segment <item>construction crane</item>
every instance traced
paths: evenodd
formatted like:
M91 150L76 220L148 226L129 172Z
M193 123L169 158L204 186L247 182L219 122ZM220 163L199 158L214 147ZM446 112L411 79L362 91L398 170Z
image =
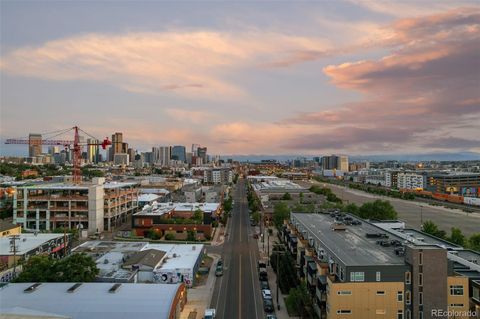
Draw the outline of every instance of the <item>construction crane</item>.
M103 150L109 145L113 144L107 137L100 143L80 143L79 131L80 131L95 140L99 140L97 139L81 129L77 126L74 127L63 130L47 133L45 134L52 134L57 133L57 134L47 139L43 139L39 140L35 139L7 139L5 144L28 144L29 146L36 145L47 145L58 146L56 145L64 146L66 150L73 150L73 184L81 184L81 172L80 168L82 151L82 146L101 146ZM58 140L53 138L67 133L73 130L74 134L74 140Z

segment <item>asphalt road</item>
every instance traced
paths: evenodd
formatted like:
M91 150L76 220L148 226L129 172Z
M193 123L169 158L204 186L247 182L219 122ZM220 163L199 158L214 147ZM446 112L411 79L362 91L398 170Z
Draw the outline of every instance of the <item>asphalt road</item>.
M349 203L361 204L378 199L389 200L398 213L398 218L406 223L408 227L420 229L422 221L430 220L437 224L440 229L445 230L449 235L451 227L457 227L461 229L464 235L470 236L474 233L480 232L480 213L468 213L455 209L451 209L431 206L426 203L420 202L401 200L388 197L371 194L356 190L347 189L336 185L328 184L327 187L331 188L336 195Z
M210 307L216 309L217 318L222 319L243 319L264 318L263 305L257 272L258 246L253 236L249 221L248 207L245 188L245 183L243 179L239 179L233 197L235 201L227 229L228 235L223 245L222 254L224 262L224 275L217 279L214 290Z

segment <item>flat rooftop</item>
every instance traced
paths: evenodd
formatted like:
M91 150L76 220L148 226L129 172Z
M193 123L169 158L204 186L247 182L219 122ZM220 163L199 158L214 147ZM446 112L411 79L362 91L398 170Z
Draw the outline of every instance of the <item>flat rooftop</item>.
M345 231L334 231L330 228L335 219L327 214L297 213L292 213L292 217L312 236L335 255L340 260L347 266L391 265L404 265L404 257L397 256L394 251L394 247L383 247L377 244L377 240L383 240L380 238L367 238L366 233L387 233L386 231L362 220L362 225L347 225ZM402 241L402 238L389 234L388 240L397 240ZM360 220L354 216L353 219Z
M260 192L289 192L287 191L294 192L298 192L307 191L307 189L289 180L285 179L274 179L266 181L251 184L255 191Z
M54 317L82 319L106 319L131 318L154 319L169 319L170 311L180 284L159 285L138 283L132 284L123 284L113 293L108 291L115 284L111 283L83 283L73 292L66 292L76 283L43 283L33 291L28 293L23 291L34 283L10 283L0 288L0 312L4 315L43 315L47 314L50 318Z
M88 190L88 187L95 184L84 183L86 184L76 185L68 183L59 183L41 182L36 184L20 187L19 188L29 189L48 190ZM134 182L107 182L103 185L105 189L111 189L129 187L139 185L138 183Z
M218 203L176 203L172 202L166 203L159 203L155 202L151 205L145 205L142 210L133 215L141 215L160 216L173 211L184 212L186 211L191 212L195 212L198 208L205 213L214 213L219 208L220 204Z
M21 255L26 253L49 241L53 239L62 238L65 234L57 233L40 233L36 235L29 233L26 233L18 235L20 239L16 241L17 247L16 255ZM11 252L10 237L2 237L0 240L0 255L13 255L13 252Z

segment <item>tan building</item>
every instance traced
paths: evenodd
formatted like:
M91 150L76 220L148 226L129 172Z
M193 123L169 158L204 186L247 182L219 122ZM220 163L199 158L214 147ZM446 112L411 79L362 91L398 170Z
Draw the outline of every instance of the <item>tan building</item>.
M347 214L318 214L292 213L289 223L285 226L281 236L287 247L296 259L300 279L305 281L312 298L315 313L318 318L335 319L355 318L360 319L383 318L388 319L472 318L468 311L478 309L475 298L470 298L470 294L479 294L474 285L476 278L480 278L480 254L476 253L434 237L411 229L397 230L379 227L369 222Z
M138 206L138 183L114 182L105 183L105 178L94 178L91 184L74 185L67 183L41 183L30 186L18 187L14 197L14 206L13 219L15 223L20 224L27 230L52 230L60 227L75 228L88 231L88 235L103 231L110 231L127 220L127 216L136 211Z
M0 221L0 238L7 237L12 235L16 235L21 234L21 227L20 225L16 225L10 222L2 221Z

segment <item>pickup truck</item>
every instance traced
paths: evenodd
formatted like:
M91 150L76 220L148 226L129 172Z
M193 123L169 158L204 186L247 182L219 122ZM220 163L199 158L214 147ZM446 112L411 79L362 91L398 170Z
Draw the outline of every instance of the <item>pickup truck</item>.
M214 309L207 309L205 310L204 319L214 319L216 315L216 310Z

